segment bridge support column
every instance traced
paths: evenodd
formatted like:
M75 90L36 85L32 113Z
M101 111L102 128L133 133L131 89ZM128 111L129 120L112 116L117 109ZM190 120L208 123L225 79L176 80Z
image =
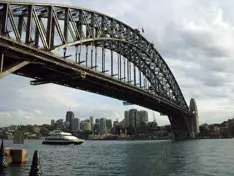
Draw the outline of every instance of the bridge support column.
M186 121L188 130L190 137L190 138L194 138L195 137L194 128L193 129L194 123L194 118L192 117L186 117Z
M24 61L16 64L16 65L10 67L5 70L3 69L4 61L4 55L2 54L1 60L1 64L0 69L1 67L0 72L1 70L0 75L0 79L16 71L25 66L29 64L29 63L28 61Z
M190 137L189 126L188 128L186 117L180 114L174 114L169 116L169 121L170 119L172 129L174 134L174 138L177 139L189 139Z
M0 73L3 72L3 68L4 60L4 54L1 54L1 58L0 69Z

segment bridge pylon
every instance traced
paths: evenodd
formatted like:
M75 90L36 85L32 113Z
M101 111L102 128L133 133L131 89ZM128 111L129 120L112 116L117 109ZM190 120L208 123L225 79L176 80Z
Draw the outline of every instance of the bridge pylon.
M182 139L195 138L196 136L199 132L198 116L198 112L196 102L194 98L193 97L190 101L190 105L189 110L191 113L191 115L184 115L181 113L172 113L172 114L168 116L170 121L173 132L176 139Z
M198 111L196 102L194 98L191 98L190 102L190 106L189 109L192 114L191 125L192 131L195 137L199 132L199 124L198 120L199 116L198 115Z
M182 114L178 113L174 113L176 114L172 114L168 116L169 120L171 124L171 127L173 131L174 137L176 139L187 139L191 138L191 135L187 121L187 117Z

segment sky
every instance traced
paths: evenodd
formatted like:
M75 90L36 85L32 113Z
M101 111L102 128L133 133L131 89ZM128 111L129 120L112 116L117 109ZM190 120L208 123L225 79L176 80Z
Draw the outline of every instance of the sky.
M234 4L233 0L225 0L221 1L217 0L153 0L89 0L50 0L51 3L64 4L86 8L101 12L118 19L128 24L134 28L144 28L145 33L143 34L156 48L169 66L177 81L181 89L188 105L191 98L195 98L198 107L199 119L199 123L219 123L234 116L234 71L233 67L234 63L234 58L232 57L234 53L234 12L232 8ZM65 118L66 111L70 109L75 112L76 115L82 119L92 116L99 118L103 117L122 120L124 115L124 111L132 108L136 108L140 110L145 108L134 105L130 106L123 106L122 101L78 90L52 84L33 86L29 84L30 79L14 75L10 75L0 80L0 126L4 126L12 124L35 124L50 123L51 119ZM170 124L166 116L161 116L155 112L156 119L159 125ZM152 111L147 109L149 116L149 120L152 120ZM31 1L32 2L48 2L44 0Z

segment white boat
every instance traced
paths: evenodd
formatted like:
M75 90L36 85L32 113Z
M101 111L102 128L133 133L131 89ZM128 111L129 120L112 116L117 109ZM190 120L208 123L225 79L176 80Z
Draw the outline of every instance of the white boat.
M71 144L78 145L83 143L85 141L74 136L73 137L71 133L69 133L63 132L59 130L55 130L51 132L50 132L48 137L44 138L46 139L42 142L42 144L59 145L67 145Z

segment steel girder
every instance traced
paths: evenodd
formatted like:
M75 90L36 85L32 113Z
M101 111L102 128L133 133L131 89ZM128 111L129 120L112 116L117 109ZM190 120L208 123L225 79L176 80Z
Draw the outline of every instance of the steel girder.
M188 111L188 107L178 84L169 67L154 47L154 45L146 40L140 33L140 31L132 28L124 23L118 20L101 13L77 7L65 6L53 4L40 4L13 2L0 2L0 35L15 40L20 43L28 45L32 47L51 52L61 49L67 50L65 48L72 46L89 45L101 47L104 49L108 49L117 53L124 57L142 72L149 82L151 86L150 91L155 95L173 102L181 107L186 111ZM104 74L107 70L103 70ZM118 78L122 80L126 78ZM132 81L130 77L130 82Z

